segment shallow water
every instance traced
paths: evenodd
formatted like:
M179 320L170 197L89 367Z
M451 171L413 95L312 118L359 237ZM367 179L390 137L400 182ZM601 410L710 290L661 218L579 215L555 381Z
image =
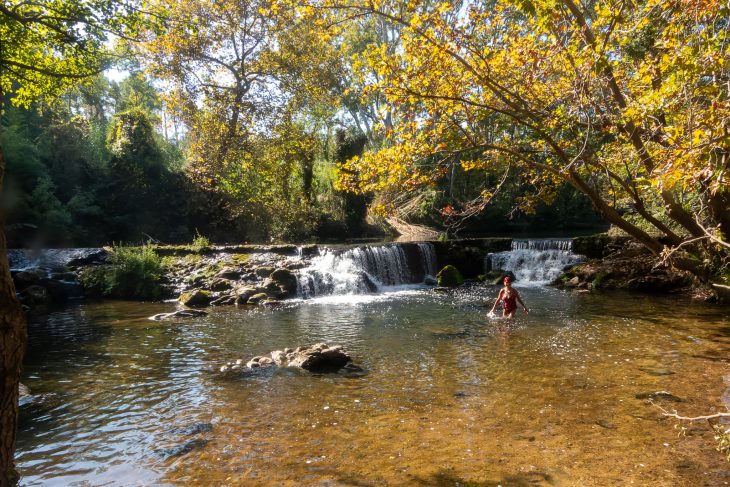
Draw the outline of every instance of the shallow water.
M30 344L23 382L36 394L47 394L43 403L25 412L18 438L18 462L24 485L322 485L370 486L391 485L661 485L728 485L728 464L715 449L711 431L703 424L689 425L683 437L658 409L635 395L666 390L683 402L656 399L657 404L685 415L706 414L730 406L730 311L724 308L640 295L580 295L547 288L522 288L521 293L532 312L509 323L485 318L497 288L477 287L447 295L416 287L378 295L329 297L296 302L280 310L216 308L209 317L177 322L153 322L147 316L174 309L172 304L113 302L83 304L50 314L30 324ZM315 375L292 369L262 371L251 376L224 380L205 370L210 365L316 342L343 344L366 373Z

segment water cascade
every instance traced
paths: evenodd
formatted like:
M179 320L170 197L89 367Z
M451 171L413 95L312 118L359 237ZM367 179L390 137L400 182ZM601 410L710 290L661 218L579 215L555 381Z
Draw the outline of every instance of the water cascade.
M565 268L580 262L585 258L583 256L572 253L572 239L541 239L539 240L512 240L512 247L510 251L492 253L487 255L485 259L485 270L489 271L498 269L514 273L517 281L521 284L541 285L551 282L561 274Z
M68 249L8 249L8 259L11 270L15 271L19 271L36 268L44 268L55 271L63 271L68 264L81 259L86 259L103 252L100 248L70 248Z
M298 272L298 294L303 297L309 297L327 294L360 294L380 291L385 286L393 286L423 282L425 275L435 275L437 265L435 249L431 243L402 243L377 246L367 246L341 251L322 249L319 255L312 259L311 264Z

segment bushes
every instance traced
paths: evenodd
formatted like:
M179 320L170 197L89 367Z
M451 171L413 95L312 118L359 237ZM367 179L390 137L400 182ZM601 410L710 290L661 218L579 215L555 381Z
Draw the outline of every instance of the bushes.
M87 268L80 278L87 294L92 295L125 299L159 299L161 295L160 281L163 275L162 260L150 246L136 247L127 247L121 246L115 248L109 259L109 264L93 268Z

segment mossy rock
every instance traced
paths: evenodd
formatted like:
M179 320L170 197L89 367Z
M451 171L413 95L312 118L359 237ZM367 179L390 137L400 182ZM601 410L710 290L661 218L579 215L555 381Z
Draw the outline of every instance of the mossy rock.
M464 279L460 271L455 267L451 265L447 265L439 271L437 275L438 283L438 287L457 287L463 285Z
M215 278L210 285L210 289L213 291L224 291L229 290L233 288L233 282L228 279L222 278Z
M283 291L289 295L295 295L297 291L297 279L295 274L291 270L280 268L271 273L270 277Z
M181 294L178 299L183 305L190 307L204 307L209 305L212 300L211 293L204 290L197 289Z
M255 269L255 274L260 277L265 278L269 277L275 270L275 268L270 266L263 266Z

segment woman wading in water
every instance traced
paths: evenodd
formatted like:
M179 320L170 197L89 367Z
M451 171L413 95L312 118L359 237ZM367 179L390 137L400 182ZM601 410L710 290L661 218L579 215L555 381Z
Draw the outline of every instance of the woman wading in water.
M518 301L523 308L526 315L529 311L523 302L517 290L511 286L511 279L509 276L505 276L503 280L504 286L500 291L496 300L489 314L493 314L498 303L502 302L503 312L503 317L512 319L517 308Z

